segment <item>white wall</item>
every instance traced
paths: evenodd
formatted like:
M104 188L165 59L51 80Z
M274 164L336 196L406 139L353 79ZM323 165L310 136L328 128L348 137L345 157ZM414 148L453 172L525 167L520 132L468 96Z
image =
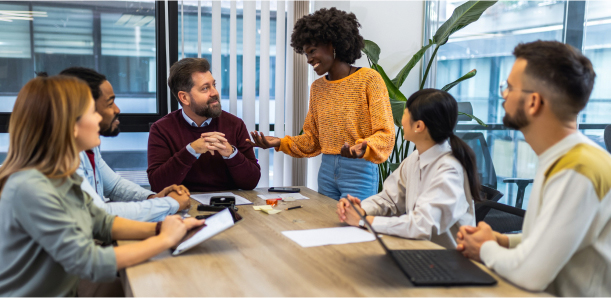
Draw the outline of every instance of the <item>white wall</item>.
M424 1L313 1L312 7L314 11L323 8L333 7L354 13L362 26L360 32L365 39L372 40L380 46L381 50L379 63L385 70L388 75L392 79L422 46L424 17ZM321 161L320 157L308 159L307 187L318 190L317 177ZM400 90L407 96L418 90L420 71L420 62L412 71ZM360 67L369 67L366 57L364 56L354 64Z

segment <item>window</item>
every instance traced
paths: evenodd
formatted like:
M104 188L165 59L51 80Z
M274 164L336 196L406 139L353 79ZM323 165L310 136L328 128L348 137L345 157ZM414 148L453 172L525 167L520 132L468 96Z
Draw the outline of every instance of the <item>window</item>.
M0 22L0 31L8 33L0 44L0 112L10 113L17 93L24 84L35 76L35 72L46 72L53 76L69 66L79 66L92 68L106 75L117 95L117 103L121 108L123 113L157 113L156 84L155 15L155 2L118 1L66 3L35 1L21 4L6 4L0 1L0 10L8 13L17 11L34 12L29 14L33 20L23 19L10 19Z
M566 1L548 0L544 1L500 1L486 11L479 20L454 34L447 44L441 47L438 52L436 70L431 76L432 86L440 88L473 69L477 69L477 76L455 87L449 92L459 101L471 102L474 115L489 124L487 128L459 121L458 132L475 132L483 134L489 147L490 154L497 177L497 189L506 194L500 201L514 206L517 187L513 184L503 184L503 178L534 178L538 158L519 131L509 130L502 126L504 111L499 90L500 83L505 81L515 60L512 54L514 47L520 43L538 40L554 40L572 43L566 40L566 28L575 28L575 24L567 25L567 22L577 22L565 16L575 14L588 16L585 27L577 23L577 37L581 31L584 37L583 46L584 53L592 60L597 76L595 87L589 104L579 117L580 127L583 133L604 147L602 136L605 123L609 123L607 111L611 110L611 100L607 84L601 83L611 78L611 73L603 67L611 60L611 17L611 4L604 1L575 1L570 5ZM432 33L451 16L454 9L466 1L429 1L427 5L427 25ZM530 185L526 190L523 208L526 207L530 191Z
M212 2L201 2L201 28L198 30L198 1L179 1L177 17L179 34L177 48L179 59L186 57L198 57L198 50L200 56L207 59L211 64L213 75L217 81L223 110L230 113L230 32L231 2L221 0L221 66L212 65ZM270 58L269 69L269 111L270 135L274 135L275 114L276 46L276 16L277 10L276 1L270 1L269 36L269 54ZM243 61L244 49L243 44L244 36L243 32L244 10L243 1L236 1L236 24L237 98L236 116L243 118L244 110L242 97L243 81ZM255 121L257 128L259 123L260 66L261 33L261 3L257 3L256 28L256 63L255 86L256 90L255 109ZM273 172L274 150L260 150L255 147L255 153L261 162L260 154L269 154L269 170L261 163L263 175L269 173L269 184L262 178L259 186L273 185ZM201 32L201 43L198 49L198 33Z
M198 22L197 18L198 6L197 1L184 1L184 5L179 1L179 13L178 19L179 41L178 47L179 59L183 57L197 57L198 53L197 38L198 31L197 26ZM221 62L220 73L222 85L217 87L221 93L223 110L229 111L229 89L230 29L230 6L228 1L222 1L221 18ZM242 118L242 87L243 27L243 14L241 0L237 4L236 26L237 64L237 93L238 97L237 116ZM212 3L202 3L201 14L201 56L212 63L212 24ZM274 123L275 74L276 32L276 14L275 7L271 4L270 11L270 93L270 124ZM257 6L257 44L256 93L258 98L259 90L260 65L259 61L260 53L260 37L261 33L260 6ZM256 105L257 111L255 120L258 124L258 99ZM215 73L215 78L220 75ZM183 9L183 15L179 14ZM184 24L180 20L184 18ZM184 37L182 32L184 26Z
M63 1L28 1L14 2L0 1L0 32L4 32L0 41L0 163L5 159L8 145L7 123L18 92L38 72L46 72L50 75L55 75L65 68L76 66L92 68L105 75L111 84L117 97L116 102L121 110L122 133L117 138L103 138L101 150L108 164L116 170L143 171L147 168L146 155L149 123L154 122L167 112L167 101L164 93L157 94L159 70L165 82L165 65L158 69L157 56L166 53L156 49L158 23L156 1L83 1L79 2Z

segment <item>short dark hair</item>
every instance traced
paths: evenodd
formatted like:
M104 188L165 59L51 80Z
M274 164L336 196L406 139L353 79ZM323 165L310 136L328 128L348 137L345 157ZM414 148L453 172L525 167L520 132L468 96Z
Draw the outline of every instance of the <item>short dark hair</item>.
M65 69L58 74L76 77L86 82L91 90L92 96L96 101L100 97L101 93L100 86L103 82L107 80L105 76L92 69L88 68L80 67L72 67Z
M333 8L328 9L324 8L319 10L312 14L300 18L296 23L291 38L291 46L297 53L302 54L304 45L314 45L331 43L335 50L336 58L344 62L351 64L361 57L361 51L364 46L364 41L359 32L360 25L354 13L349 13Z
M573 119L586 105L591 94L596 76L591 61L576 49L570 45L555 41L539 41L527 43L522 43L515 47L513 54L517 58L525 59L528 62L524 73L531 78L537 80L551 91L557 95L553 100L554 101L550 108L559 119L564 121Z
M171 67L168 81L168 85L172 93L180 104L180 101L177 95L179 91L190 92L194 85L192 78L192 74L196 72L201 72L205 73L210 71L210 65L207 59L203 58L184 58L174 63Z

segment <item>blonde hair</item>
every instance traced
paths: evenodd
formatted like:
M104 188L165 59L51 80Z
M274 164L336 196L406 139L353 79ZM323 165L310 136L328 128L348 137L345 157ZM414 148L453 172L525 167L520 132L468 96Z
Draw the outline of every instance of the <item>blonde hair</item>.
M55 76L51 77L38 77L29 81L19 92L11 115L8 129L9 133L9 150L4 163L0 168L0 193L10 175L25 169L36 169L49 178L64 178L73 174L78 167L80 162L74 133L76 122L84 114L90 103L92 97L89 87L82 81L76 78L67 76Z

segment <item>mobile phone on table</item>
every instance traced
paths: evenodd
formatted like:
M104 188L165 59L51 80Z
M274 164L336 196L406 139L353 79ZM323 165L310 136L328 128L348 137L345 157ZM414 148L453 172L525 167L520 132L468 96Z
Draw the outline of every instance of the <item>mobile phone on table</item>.
M281 187L272 187L267 190L270 192L279 192L292 193L296 193L300 192L300 190L299 188Z

